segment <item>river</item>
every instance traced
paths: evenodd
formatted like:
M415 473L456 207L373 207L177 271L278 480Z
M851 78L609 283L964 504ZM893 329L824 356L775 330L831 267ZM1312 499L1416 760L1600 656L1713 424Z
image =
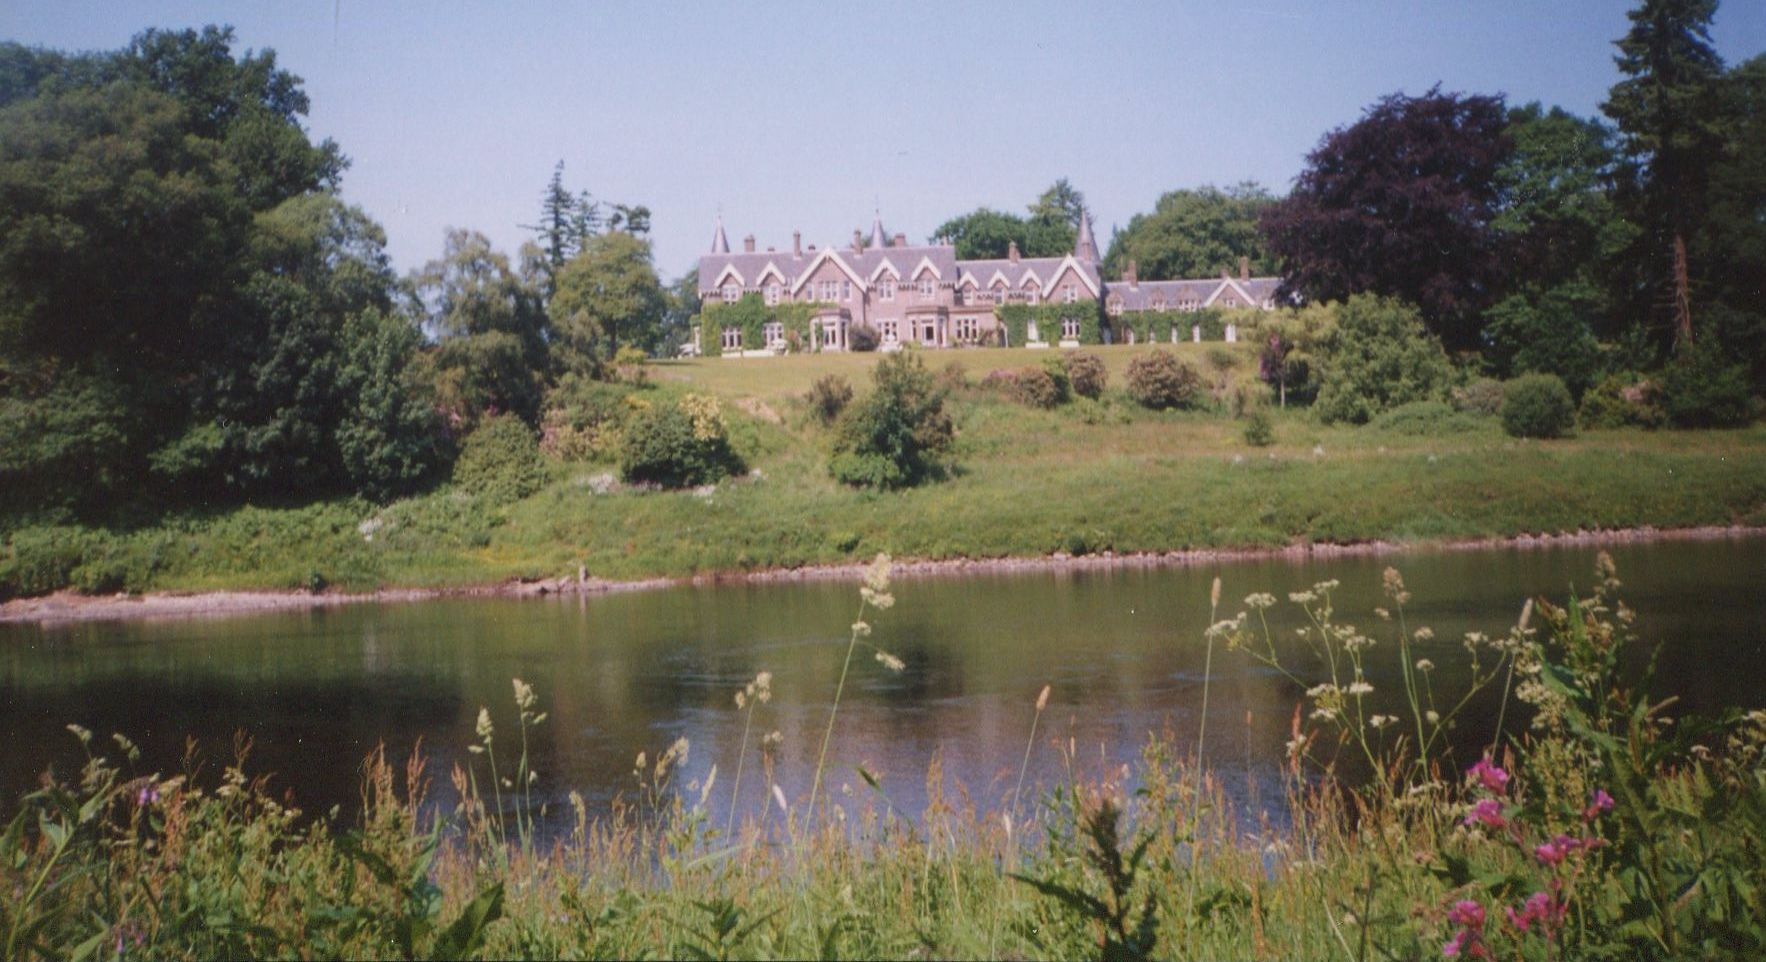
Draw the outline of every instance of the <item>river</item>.
M359 760L381 741L399 758L421 740L442 802L451 764L466 763L480 706L492 709L503 764L517 751L511 678L531 682L548 717L531 738L538 795L557 813L573 788L598 809L633 786L633 759L642 750L652 759L679 736L692 746L680 782L702 780L717 765L711 806L726 811L744 725L732 695L759 671L773 672L772 701L757 707L748 751L770 730L781 733L777 777L794 799L806 794L859 598L856 583L826 582L724 585L557 599L467 599L342 607L205 619L46 625L0 623L0 811L11 810L47 767L72 777L83 757L66 724L125 734L142 747L141 771L176 772L192 737L211 777L232 758L235 732L252 739L248 772L273 774L271 785L311 811L355 802ZM1193 744L1200 714L1211 579L1223 578L1223 617L1251 592L1271 592L1284 601L1270 612L1286 636L1299 621L1286 593L1334 578L1338 618L1374 630L1375 688L1396 690L1390 628L1375 621L1383 568L1398 566L1414 596L1406 617L1435 633L1415 654L1436 661L1439 690L1452 690L1464 668L1463 633L1506 631L1527 596L1591 585L1594 547L1416 551L1377 557L1240 561L1180 567L897 578L894 608L873 616L873 642L907 664L895 674L860 648L830 751L833 790L865 791L855 767L877 774L892 803L910 814L925 805L927 768L937 756L950 798L962 787L979 807L995 804L1013 788L1039 689L1053 686L1030 765L1032 782L1044 783L1063 769L1056 743L1073 745L1082 767L1096 775L1132 758L1153 730ZM1766 662L1766 538L1628 544L1611 548L1643 641L1663 643L1655 691L1679 696L1686 711L1766 704L1759 685ZM1235 796L1250 807L1275 793L1298 687L1235 652L1214 651L1206 758ZM1478 705L1456 736L1465 745L1488 741L1495 711ZM754 753L749 755L740 805L751 812L767 793ZM1289 647L1310 679L1322 670Z

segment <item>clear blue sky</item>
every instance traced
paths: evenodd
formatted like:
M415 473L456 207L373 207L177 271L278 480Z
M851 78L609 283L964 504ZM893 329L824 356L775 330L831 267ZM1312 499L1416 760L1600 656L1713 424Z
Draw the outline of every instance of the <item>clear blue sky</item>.
M385 226L394 260L406 271L439 254L446 226L474 227L513 252L556 160L566 161L567 185L652 209L658 266L668 278L687 270L709 241L720 206L733 244L752 231L763 246L788 247L794 227L811 243L841 242L880 205L888 228L921 240L947 217L984 205L1017 211L1060 175L1085 192L1103 236L1169 189L1253 179L1284 190L1324 131L1354 119L1365 104L1393 90L1499 92L1592 114L1615 79L1612 41L1626 31L1626 0L1372 2L1299 0L1101 5L1034 1L991 6L962 3L399 3L346 0L247 3L2 0L0 37L65 49L114 49L145 28L232 23L242 46L274 48L311 94L310 130L337 139L353 162L342 191ZM1713 30L1718 53L1732 63L1766 51L1766 1L1724 0Z

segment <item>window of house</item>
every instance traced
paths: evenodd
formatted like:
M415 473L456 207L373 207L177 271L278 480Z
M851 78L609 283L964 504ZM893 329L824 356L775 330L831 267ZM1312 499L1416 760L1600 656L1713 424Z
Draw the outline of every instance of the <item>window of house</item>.
M930 278L922 277L918 282L918 293L922 299L929 299L934 295L935 289L935 282Z
M1118 298L1111 298L1107 305L1107 313L1113 317L1120 316L1123 310L1123 302Z
M1076 303L1077 299L1077 290L1072 284L1063 286L1063 299L1065 303Z
M739 298L740 294L740 290L736 285L726 284L721 289L721 296L724 303L735 303Z
M1026 325L1026 342L1038 342L1040 339L1038 335L1038 331L1034 321L1029 321Z
M722 329L722 347L726 350L738 350L742 347L741 338L741 329L733 327L727 327Z
M993 300L994 304L999 305L1004 304L1006 299L1004 286L996 286L993 290Z
M1080 323L1078 319L1074 318L1064 318L1062 322L1062 340L1078 340L1080 332Z
M896 282L892 279L882 279L878 285L878 293L880 301L891 302L895 300L896 286Z
M838 336L838 324L835 322L828 322L823 325L822 333L823 335L822 342L824 347L837 347L839 339Z
M1166 307L1166 303L1163 297L1155 297L1151 303L1151 309L1156 312L1160 311L1164 311Z
M881 340L885 343L896 343L899 339L899 335L898 322L893 320L885 320L879 322L879 329Z
M1034 305L1038 303L1039 297L1039 287L1033 282L1026 284L1023 289L1025 302L1030 305Z
M780 294L780 286L776 283L767 285L765 291L765 303L769 306L775 305L779 302Z
M972 316L962 316L957 318L955 323L957 340L964 343L975 342L978 338L978 323L976 318Z
M842 289L842 295L841 299L844 301L851 301L852 297L852 285L851 281L841 281Z
M821 281L817 283L818 299L825 302L831 302L835 300L837 292L837 284L833 281Z
M763 325L763 333L765 342L770 348L784 344L783 324L779 322L768 322Z

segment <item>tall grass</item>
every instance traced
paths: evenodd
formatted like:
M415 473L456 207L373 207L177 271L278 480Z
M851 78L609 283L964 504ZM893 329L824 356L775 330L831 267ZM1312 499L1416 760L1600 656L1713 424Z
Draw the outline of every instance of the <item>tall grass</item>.
M83 772L27 795L0 838L0 932L6 958L421 957L879 957L1371 959L1758 958L1766 943L1766 712L1677 720L1620 666L1631 620L1606 561L1593 594L1547 603L1497 638L1468 637L1485 666L1462 685L1422 676L1414 706L1425 727L1362 713L1350 678L1373 659L1410 657L1402 638L1422 629L1396 619L1367 634L1339 621L1324 583L1280 607L1261 594L1209 630L1231 652L1268 659L1270 631L1310 631L1320 662L1336 665L1335 687L1301 690L1281 818L1259 818L1235 806L1195 750L1150 733L1133 771L1089 770L1063 745L1069 780L1042 792L1022 823L960 801L931 760L925 811L904 815L880 797L814 807L821 777L790 823L769 819L770 805L738 822L712 818L713 781L677 786L685 741L635 765L633 790L593 817L574 794L568 830L535 830L530 793L494 773L488 801L472 768L491 762L492 716L470 767L451 773L461 804L450 814L428 803L429 768L416 751L401 765L377 750L364 763L359 813L308 815L279 802L248 771L249 743L212 779L193 757L176 775L141 772L133 744L73 729L89 756ZM1505 684L1509 673L1527 728L1476 761L1417 755L1466 684ZM517 682L513 707L525 730L541 723L538 693ZM1345 781L1343 761L1372 758L1364 778ZM761 740L770 796L778 792L768 738ZM1394 606L1405 590L1396 571L1387 580ZM878 578L860 616L888 592ZM528 742L510 769L530 773Z

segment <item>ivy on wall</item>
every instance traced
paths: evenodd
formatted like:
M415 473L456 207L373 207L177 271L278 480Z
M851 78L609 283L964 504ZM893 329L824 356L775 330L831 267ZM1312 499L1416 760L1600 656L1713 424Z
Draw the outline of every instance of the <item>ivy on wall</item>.
M1072 304L1010 304L995 306L995 316L1006 331L1010 344L1020 346L1025 342L1028 323L1034 321L1040 341L1051 344L1059 343L1064 320L1077 320L1079 324L1079 343L1083 345L1103 344L1102 329L1102 317L1098 303L1094 301L1080 301Z
M734 303L712 303L704 306L698 320L701 352L708 357L723 355L722 334L726 328L738 328L742 333L742 350L761 350L766 348L765 326L770 323L781 323L788 353L819 351L817 339L812 337L811 324L814 314L823 305L806 302L788 302L768 307L759 294L749 293Z

